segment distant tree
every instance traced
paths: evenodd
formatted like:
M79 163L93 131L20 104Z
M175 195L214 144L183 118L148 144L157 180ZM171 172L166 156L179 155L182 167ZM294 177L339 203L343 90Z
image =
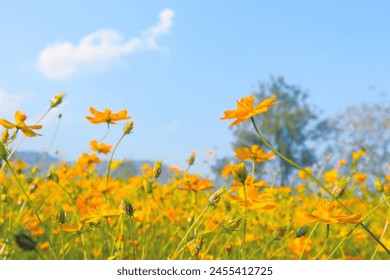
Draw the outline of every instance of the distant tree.
M333 158L343 159L351 161L351 154L362 149L366 151L366 156L361 159L364 161L364 171L379 176L387 174L390 162L390 102L384 100L380 103L364 104L357 106L352 106L347 108L339 115L334 118L330 119L330 124L334 130L334 137L330 138L329 149L333 154Z
M287 84L282 77L275 79L271 78L270 82L260 84L258 92L254 94L258 102L275 95L280 102L277 106L272 107L266 114L255 116L255 121L263 135L272 143L277 150L289 158L304 166L309 166L316 161L316 154L313 145L314 141L328 132L329 128L326 121L319 121L318 113L307 102L308 94L300 89L298 86ZM254 130L250 121L246 121L239 125L234 130L235 140L234 147L250 146L254 144L260 144L260 141ZM287 179L293 169L289 164L282 160L275 157L275 164L280 170L281 185L287 183Z

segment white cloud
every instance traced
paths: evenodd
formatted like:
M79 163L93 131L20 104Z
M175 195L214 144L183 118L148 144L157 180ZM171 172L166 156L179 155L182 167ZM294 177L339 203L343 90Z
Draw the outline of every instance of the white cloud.
M46 77L53 79L64 79L80 71L90 70L107 66L119 57L128 54L138 51L147 49L156 50L160 48L155 41L159 36L167 32L171 28L174 11L170 9L164 9L159 14L159 22L150 28L140 36L124 41L121 35L116 30L108 29L101 29L87 35L81 39L78 45L74 45L69 42L64 42L56 43L45 48L39 55L36 65L39 71L43 73Z
M9 118L14 115L15 112L18 108L21 101L21 96L15 94L11 94L5 91L0 89L0 110L1 114L0 118Z

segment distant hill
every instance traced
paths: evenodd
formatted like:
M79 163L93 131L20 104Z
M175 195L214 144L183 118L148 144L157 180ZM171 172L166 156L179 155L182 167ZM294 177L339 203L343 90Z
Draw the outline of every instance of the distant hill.
M29 165L30 168L35 166L38 167L39 171L43 173L46 173L52 165L59 165L61 161L60 159L44 153L35 151L16 151L12 157L12 159L20 159ZM131 176L138 175L142 174L142 166L145 164L154 165L154 162L149 160L125 160L123 164L119 167L112 171L111 176L115 178L121 177L122 178L128 178ZM167 166L163 165L162 168L162 172L161 176L158 180L162 183L166 182L172 175L168 173ZM108 161L104 161L96 166L97 173L102 174L107 173ZM75 162L66 162L71 165Z

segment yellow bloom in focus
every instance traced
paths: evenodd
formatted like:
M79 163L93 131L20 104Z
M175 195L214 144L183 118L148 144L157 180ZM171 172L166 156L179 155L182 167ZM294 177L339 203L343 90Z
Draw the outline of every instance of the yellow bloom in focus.
M252 145L251 149L250 147L236 148L235 151L235 155L238 159L245 160L254 160L257 162L265 162L266 160L270 160L274 154L273 152L267 153L264 150L260 149L258 145Z
M21 130L24 135L28 137L41 136L41 135L33 131L33 130L40 129L43 127L40 125L33 125L29 126L25 124L27 117L26 115L18 111L16 111L15 116L15 122L14 124L6 120L2 119L0 119L0 125L8 129L11 129L16 128L17 130Z
M346 215L339 209L338 209L335 201L330 202L326 201L322 201L321 205L311 214L306 213L298 212L296 219L299 223L306 224L317 222L323 222L327 224L336 224L340 223L347 224L354 224L358 223L361 219L361 215L359 212L358 214Z
M108 154L111 150L112 145L107 145L104 143L99 143L95 140L93 140L90 142L91 150L95 151L99 153Z
M254 108L254 96L252 95L247 97L241 98L241 100L236 102L237 106L236 110L228 110L224 111L224 116L220 118L221 120L232 119L236 119L230 126L234 126L256 115L264 113L270 108L274 106L280 102L272 102L276 99L276 95L273 96L263 101Z
M89 108L90 113L94 116L87 116L86 119L95 124L104 123L110 124L114 124L118 123L115 121L125 120L129 119L132 117L127 115L127 110L122 110L117 113L113 113L112 114L111 109L106 109L102 112L97 111L97 110L92 107Z
M358 183L364 183L366 180L367 179L367 175L363 173L357 173L353 175L353 179Z

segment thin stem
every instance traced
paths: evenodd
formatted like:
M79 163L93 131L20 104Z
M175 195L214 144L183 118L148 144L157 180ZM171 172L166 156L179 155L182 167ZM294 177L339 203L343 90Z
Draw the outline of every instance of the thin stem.
M131 218L129 215L130 227L130 231L132 243L132 252L133 260L135 260L136 259L135 250L134 232L133 227L133 223Z
M65 259L65 255L64 246L63 237L63 233L62 224L60 224L60 236L61 240L62 252L62 257L64 261Z
M383 230L382 234L380 238L381 241L385 235L386 232L388 227L390 216L390 206L388 205L389 206L387 214L386 222L384 227ZM373 260L379 248L379 243L376 247L376 248L371 258L371 260Z
M315 258L317 260L321 255L325 249L328 241L329 239L329 233L330 225L328 224L326 224L326 238L324 243L320 251Z
M273 238L267 243L262 246L261 246L254 251L247 259L251 259L256 253L260 251L264 248L268 246L279 237L276 236Z
M300 255L299 260L302 260L305 250L314 232L318 226L319 225L319 221L318 223L317 221L309 236L306 241L304 246Z
M244 260L245 260L246 255L245 252L246 234L247 228L247 221L248 205L246 189L245 182L242 183L244 192L245 208L244 216L243 233L243 240L241 244L241 255Z
M148 200L147 215L145 223L145 226L143 234L143 242L142 251L141 260L144 260L145 253L146 247L146 239L147 227L149 224L150 210L151 206L150 208L149 198Z
M17 176L12 167L7 159L4 159L5 162L8 167L15 178L17 182L19 187L22 191L35 215L37 218L40 224L43 225L43 223L31 200L27 193L20 182L19 178Z
M359 225L360 224L356 224L339 243L331 253L328 257L328 260L331 259L331 258L338 249L345 241L355 230ZM366 219L380 207L383 203L387 202L390 198L390 196L384 200L373 208L364 218L362 218L361 222L362 222Z
M110 160L108 164L108 169L106 179L106 188L104 194L105 199L105 203L107 203L107 202L108 184L110 176L111 168L111 166L113 159L114 154L117 148L122 140L125 136L126 134L124 133L119 140L115 146L112 153L111 154Z
M197 221L196 219L187 231L177 247L172 257L172 259L175 259L183 243L186 239L189 234L193 229L200 219L204 214L206 211L210 206L209 203L202 211L199 215Z
M253 117L251 117L251 120L254 127L261 141L276 154L281 158L287 162L294 167L300 170L306 174L312 179L334 200L347 212L350 214L353 214L337 197L333 195L331 191L330 191L313 175L305 169L293 161L289 159L279 152L269 143L266 140L260 132L255 123ZM363 227L366 232L389 254L390 256L390 251L372 232L365 224L360 221L358 224L362 227Z
M219 231L217 235L213 238L209 245L204 254L206 256L210 250L212 246L219 237L223 235L221 234L224 232L220 231Z

